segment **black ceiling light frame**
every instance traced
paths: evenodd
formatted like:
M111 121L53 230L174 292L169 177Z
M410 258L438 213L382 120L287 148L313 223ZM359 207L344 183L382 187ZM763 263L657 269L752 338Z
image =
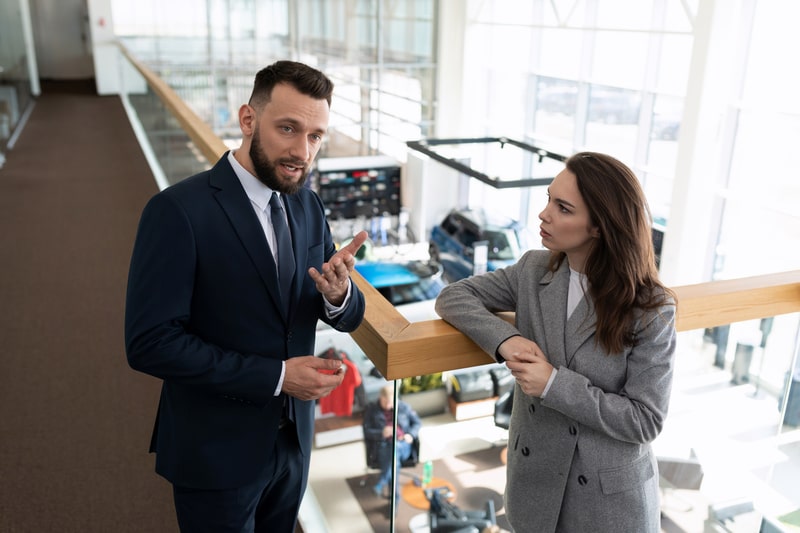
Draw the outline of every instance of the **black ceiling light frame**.
M546 186L552 182L553 177L543 178L525 178L514 180L503 180L499 177L492 177L458 161L444 156L432 149L433 146L446 145L478 144L499 143L501 148L508 144L529 152L541 162L546 158L562 162L566 161L567 157L539 147L504 137L482 137L476 138L424 139L416 141L407 141L407 146L432 158L453 169L470 176L498 189L521 187Z

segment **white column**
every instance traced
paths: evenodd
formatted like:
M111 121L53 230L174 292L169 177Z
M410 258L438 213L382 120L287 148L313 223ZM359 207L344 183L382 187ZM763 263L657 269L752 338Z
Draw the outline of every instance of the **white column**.
M718 209L720 181L727 173L730 143L722 137L724 120L733 95L738 94L741 63L744 59L736 43L742 39L738 25L741 0L700 0L694 23L694 42L679 143L669 219L666 228L660 270L662 281L671 286L697 283L709 280L712 271L719 220Z
M116 37L114 31L112 15L111 0L87 0L88 12L88 22L97 91L98 95L116 94L120 93L121 76L120 71L120 51L115 43Z
M438 40L437 47L438 51L436 84L437 90L437 106L435 120L437 137L442 138L458 137L463 136L463 129L461 124L464 74L464 41L467 22L467 2L463 0L440 0L438 18Z

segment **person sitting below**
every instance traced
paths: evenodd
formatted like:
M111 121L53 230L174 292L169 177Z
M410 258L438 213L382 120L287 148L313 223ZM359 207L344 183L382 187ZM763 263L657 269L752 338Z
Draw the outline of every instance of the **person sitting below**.
M394 386L390 384L383 387L380 391L379 397L376 401L369 404L365 410L363 422L364 435L368 454L373 453L380 471L379 482L372 488L376 495L382 496L392 477L392 448L394 429L393 424ZM419 416L410 405L402 401L397 401L396 462L398 470L402 463L411 457L414 441L418 439L421 426L421 420ZM397 493L397 475L395 475L395 496Z

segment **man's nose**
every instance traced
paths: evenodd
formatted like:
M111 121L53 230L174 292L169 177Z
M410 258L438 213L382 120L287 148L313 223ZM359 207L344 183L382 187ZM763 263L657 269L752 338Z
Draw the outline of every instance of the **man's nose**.
M291 157L304 161L308 161L311 153L310 142L304 137L298 137L298 139L294 141L290 147L290 153Z

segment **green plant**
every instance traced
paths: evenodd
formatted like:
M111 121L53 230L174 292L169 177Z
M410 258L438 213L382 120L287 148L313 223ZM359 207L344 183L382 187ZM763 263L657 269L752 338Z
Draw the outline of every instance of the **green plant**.
M401 383L400 393L405 394L418 392L443 388L444 384L442 378L442 372L437 373L412 377L402 378Z

